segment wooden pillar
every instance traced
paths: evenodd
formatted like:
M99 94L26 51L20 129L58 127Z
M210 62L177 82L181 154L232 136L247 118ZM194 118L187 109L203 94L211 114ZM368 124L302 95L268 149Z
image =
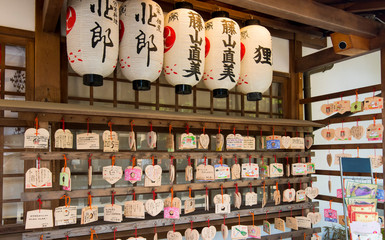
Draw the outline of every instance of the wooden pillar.
M290 78L288 86L288 97L287 101L290 103L285 106L289 106L289 107L284 114L284 118L297 119L303 119L303 110L299 103L299 99L302 98L303 74L295 72L296 66L296 59L302 58L302 43L298 41L294 40L289 40L289 68Z
M61 83L60 78L60 33L48 33L43 31L43 10L44 0L36 0L35 35L35 101L39 101L60 102L61 98L61 94L60 87Z
M381 66L381 97L385 99L385 47L382 47L381 50L380 62ZM384 138L383 136L382 143L382 156L385 156L385 143ZM382 120L384 123L385 115L385 111L383 108L382 110ZM383 165L383 171L385 174L385 165ZM384 186L384 191L385 189L385 184ZM384 209L385 211L385 206Z

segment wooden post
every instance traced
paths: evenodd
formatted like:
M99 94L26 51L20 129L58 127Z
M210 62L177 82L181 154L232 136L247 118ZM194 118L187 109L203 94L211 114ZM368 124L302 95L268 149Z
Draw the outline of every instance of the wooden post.
M288 97L289 107L290 105L289 111L285 112L284 118L298 119L302 119L303 117L302 111L299 104L299 100L302 95L302 73L296 73L296 60L302 58L302 43L298 41L294 40L289 40L289 62L290 80L288 86L289 92Z
M380 61L381 67L381 97L385 99L385 47L381 48L381 63ZM384 156L385 154L385 143L384 138L383 136L382 145L382 156ZM385 119L385 111L383 108L382 111L382 119ZM383 171L385 174L385 165L383 165ZM385 189L385 184L384 186L384 191ZM385 206L384 209L385 211Z

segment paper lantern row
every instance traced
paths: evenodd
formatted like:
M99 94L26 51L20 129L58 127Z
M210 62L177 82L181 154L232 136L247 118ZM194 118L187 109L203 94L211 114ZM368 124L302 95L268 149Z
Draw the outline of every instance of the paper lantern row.
M272 65L271 36L268 30L260 25L254 20L246 21L246 27L240 29L237 23L229 17L227 12L219 11L212 14L213 18L205 23L200 15L192 9L192 4L185 2L176 2L176 10L170 11L164 19L162 10L158 4L150 0L132 0L124 2L120 8L120 18L118 12L118 5L116 0L69 0L67 12L67 50L69 62L74 71L83 76L83 84L91 86L102 86L104 77L110 75L117 66L116 62L119 54L119 65L124 76L133 83L134 90L149 90L151 82L155 81L163 71L167 81L174 86L177 94L190 94L193 87L202 79L208 89L212 90L214 97L220 98L229 96L227 92L238 84L239 90L247 95L248 100L256 101L262 99L262 94L270 87L272 80Z

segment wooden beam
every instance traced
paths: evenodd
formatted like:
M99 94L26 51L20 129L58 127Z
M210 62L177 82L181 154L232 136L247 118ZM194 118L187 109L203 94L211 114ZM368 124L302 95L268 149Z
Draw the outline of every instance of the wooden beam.
M378 11L385 10L385 1L381 0L367 0L365 1L359 1L347 3L339 4L332 4L331 6L342 9L345 11L355 13L367 12L374 11Z
M381 88L382 92L381 93L381 98L382 96L385 100L385 47L381 49L381 54L380 56L381 60L380 64L381 68ZM385 151L385 144L384 137L383 137L381 146L382 148L382 154L384 157ZM382 119L385 119L385 111L383 108L382 111ZM383 165L383 172L385 172L385 165ZM385 210L385 204L382 209ZM385 189L385 184L383 187L384 191Z
M357 149L358 146L360 150L361 149L378 149L382 148L382 143L362 143L360 144L342 144L344 145L338 144L332 144L318 145L314 145L309 149L312 150L329 150L333 149L334 150L338 149L341 150L341 148L348 149ZM345 143L344 141L343 143Z
M286 20L274 19L258 15L257 12L259 11L254 12L248 9L243 9L242 11L229 7L217 6L220 4L213 4L213 3L195 0L190 0L188 1L194 5L194 9L201 13L207 13L202 15L207 21L210 16L210 13L219 9L225 11L229 12L231 18L238 21L242 22L246 20L251 18L259 20L263 26L265 26L271 32L272 36L293 40L296 34L297 39L303 42L304 46L319 49L326 47L326 39L324 36L323 32L316 28L312 27L304 26L300 26L293 24ZM169 4L174 4L175 0L158 0L159 4L165 9L169 8Z
M305 104L310 103L327 100L336 98L340 98L342 96L344 97L351 96L355 95L357 90L358 95L359 94L369 93L375 91L380 91L382 86L383 85L379 84L377 85L367 86L365 87L354 89L343 91L327 94L313 97L300 100L300 104Z
M359 36L372 38L377 36L382 24L351 13L312 1L306 0L241 0L243 1L235 0L219 0L218 1L230 4L236 6L257 11L266 14L317 27L331 31L340 33L357 35Z
M61 12L63 5L64 0L44 0L43 10L42 15L43 13L43 31L46 32L55 32Z
M73 115L84 116L92 118L94 116L104 116L106 119L105 123L107 124L109 118L116 117L122 117L128 119L146 119L148 121L148 126L153 119L169 122L174 122L178 121L187 122L197 122L206 123L222 124L226 123L234 125L243 124L253 126L260 125L277 126L312 127L322 127L324 125L302 120L280 119L268 119L245 117L226 117L198 114L184 113L180 112L176 113L172 112L163 112L147 110L119 109L112 109L108 107L90 106L74 104L66 104L47 102L17 101L15 100L0 100L0 110L8 110L21 112L40 113L51 113L56 114L59 110L61 115Z

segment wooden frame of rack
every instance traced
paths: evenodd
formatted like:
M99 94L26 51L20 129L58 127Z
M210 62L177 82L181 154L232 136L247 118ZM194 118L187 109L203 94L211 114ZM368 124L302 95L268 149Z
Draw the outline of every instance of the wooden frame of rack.
M229 133L235 128L237 132L245 134L248 130L253 135L258 136L261 131L266 135L285 133L292 136L303 136L324 125L307 121L283 119L264 119L241 117L225 117L191 114L136 110L114 109L102 107L40 102L26 102L6 100L0 100L0 110L8 110L18 112L20 119L33 126L33 120L37 115L41 127L47 127L51 125L53 133L58 127L58 123L63 118L71 127L84 129L87 118L92 125L106 129L109 121L114 122L114 128L128 131L132 120L135 124L135 129L148 130L151 122L155 131L168 132L169 125L173 125L173 132L183 132L186 125L190 125L190 132L201 132L204 125L208 134L216 134L219 125L224 134ZM49 189L27 190L22 194L21 198L26 204L25 211L36 209L36 201L39 197L43 202L43 208L54 208L60 205L58 200L62 195L66 194L72 198L85 198L91 190L93 196L110 196L112 191L121 196L130 195L134 192L140 194L151 194L153 189L160 193L170 192L171 187L177 192L187 192L189 187L193 190L199 190L208 187L210 191L220 189L222 185L225 190L235 188L235 182L239 188L248 188L250 183L255 188L264 185L271 187L278 183L281 190L284 184L292 183L298 188L300 182L304 188L317 178L306 176L292 176L289 177L249 180L181 184L165 185L154 188L148 188L140 186L124 187L116 187L112 184L111 188L75 190L68 192L62 191L58 188ZM205 156L209 159L215 159L221 156L226 159L236 156L240 159L249 157L256 158L264 157L269 158L290 158L290 163L297 162L298 157L302 161L315 154L303 150L279 149L278 150L234 151L213 152L209 151L176 151L172 153L161 151L121 151L117 153L105 153L98 151L93 151L93 159L108 160L112 154L118 158L129 159L133 156L144 158L168 159L172 156L178 159L190 157L194 159L199 159ZM115 224L100 222L86 226L68 226L24 233L23 239L38 239L42 234L50 239L57 239L64 238L66 233L70 233L70 237L80 238L89 235L91 227L100 234L99 239L109 238L116 226L120 234L130 234L136 226L139 230L149 228L157 224L159 233L170 230L173 221L158 217L142 221L125 219L124 222ZM243 207L239 210L234 210L226 217L229 224L237 224L237 214L241 214L241 223L250 222L250 212L255 212L257 222L266 218L275 218L278 212L283 211L281 216L300 215L318 206L318 204L309 202L289 204L274 206L271 201L263 208L259 205L252 207ZM63 165L63 153L70 159L77 159L84 160L88 159L89 151L62 151L52 148L52 153L45 150L27 150L21 154L25 164L25 170L33 166L38 155L41 159L41 166L46 166L52 168L54 172ZM196 213L189 215L184 215L176 223L177 229L183 229L192 219L199 228L209 217L213 224L222 220L223 216L205 212L201 209L197 209ZM319 228L282 233L287 237L296 237L321 231ZM279 239L279 235L271 235L263 239ZM57 176L53 175L53 183L57 185Z

